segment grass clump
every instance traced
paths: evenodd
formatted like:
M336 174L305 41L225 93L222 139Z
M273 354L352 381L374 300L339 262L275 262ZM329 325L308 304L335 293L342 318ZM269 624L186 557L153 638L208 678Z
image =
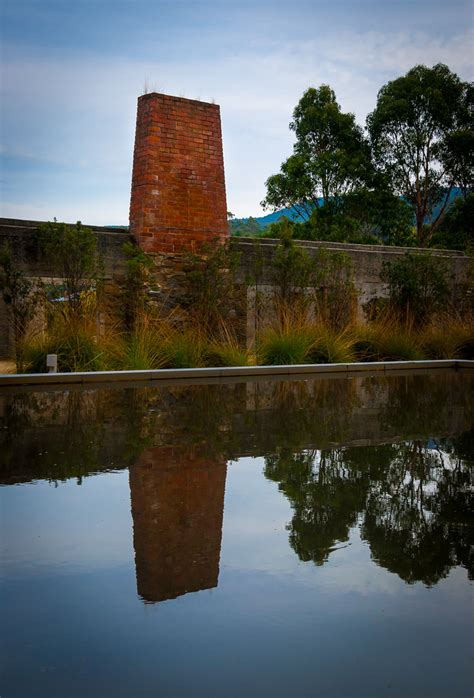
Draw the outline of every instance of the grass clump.
M221 323L216 335L209 333L206 341L205 358L205 365L209 367L217 367L246 366L250 364L249 350L239 342L234 332L225 325L225 323Z
M355 361L354 344L354 339L349 330L346 330L338 333L322 326L319 330L310 352L309 359L309 363L349 363Z
M400 324L395 318L384 318L369 325L361 326L354 330L355 339L354 344L354 352L358 361L373 361L422 360L425 356L419 337L410 324Z
M110 367L114 370L150 370L164 368L170 364L171 356L166 344L166 336L160 324L152 321L150 318L144 317L136 323L135 328L129 333L116 336L112 333L107 340L107 353L109 357Z
M426 357L430 359L474 359L474 324L471 322L464 323L456 319L448 318L440 318L436 323L432 323L423 330L420 334L420 340Z
M302 328L270 327L262 333L258 340L257 351L257 358L259 363L265 365L302 364L310 362L310 356L314 341L314 334L306 329Z
M205 340L200 330L192 328L186 328L181 331L177 330L171 330L168 335L165 345L169 358L168 368L184 368L201 367L205 366Z
M312 319L305 313L300 312L295 313L287 308L280 312L275 323L260 334L257 343L257 358L259 363L276 365L281 364L336 363L350 362L354 360L353 345L354 341L350 332L347 328L338 332Z
M41 373L47 371L46 364L47 354L58 354L58 372L96 371L105 370L108 366L106 354L97 341L95 335L91 333L90 328L81 324L68 327L57 327L53 330L39 334L26 343L24 352L26 372Z

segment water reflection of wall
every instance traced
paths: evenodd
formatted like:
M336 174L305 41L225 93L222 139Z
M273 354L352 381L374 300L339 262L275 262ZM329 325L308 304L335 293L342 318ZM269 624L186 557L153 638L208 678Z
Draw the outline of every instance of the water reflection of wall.
M225 486L227 465L224 458L204 459L191 449L156 447L145 450L130 469L130 486L138 595L147 602L156 602L173 598L187 593L216 587L218 582Z

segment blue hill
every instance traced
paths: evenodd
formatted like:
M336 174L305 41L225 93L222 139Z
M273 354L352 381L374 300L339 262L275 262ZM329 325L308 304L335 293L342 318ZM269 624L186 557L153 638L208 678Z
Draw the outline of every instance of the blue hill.
M271 213L264 216L256 217L239 218L233 219L232 223L238 225L239 223L246 224L251 220L256 221L261 229L265 228L270 224L276 222L282 217L286 217L292 220L301 222L303 219L299 216L296 213L293 209L286 209L286 208ZM448 207L462 194L459 188L453 188L449 197ZM434 218L438 215L440 209L440 205L434 209ZM319 199L320 206L324 200ZM306 220L307 216L303 214Z

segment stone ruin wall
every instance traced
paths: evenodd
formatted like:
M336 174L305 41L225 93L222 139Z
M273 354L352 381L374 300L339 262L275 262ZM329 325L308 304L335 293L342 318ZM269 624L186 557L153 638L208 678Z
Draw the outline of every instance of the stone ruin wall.
M380 279L380 271L385 260L393 260L408 251L402 248L320 243L311 243L300 241L309 254L314 254L320 247L344 251L352 258L355 284L359 292L359 306L374 296L382 296L387 293ZM242 300L247 331L247 338L251 341L254 324L254 303L255 293L252 278L256 254L263 254L261 286L271 292L272 260L278 241L260 240L259 253L254 239L238 238L231 241L240 254L240 261L237 273L237 283L243 290ZM93 227L104 262L105 285L100 305L100 317L116 312L121 288L125 273L125 260L122 249L124 242L131 239L128 232L118 232L111 229ZM36 251L35 232L39 222L0 219L0 248L6 240L11 244L16 257L28 275L41 278L46 281L54 278L54 270L48 268L47 263L39 259ZM184 294L184 269L183 254L151 253L155 261L154 286L153 298L161 305L174 301L179 304ZM472 272L473 259L461 253L446 251L432 251L432 253L446 258L450 266L452 283L460 289ZM12 357L12 331L7 308L0 296L0 358ZM410 248L411 253L419 251L415 248Z

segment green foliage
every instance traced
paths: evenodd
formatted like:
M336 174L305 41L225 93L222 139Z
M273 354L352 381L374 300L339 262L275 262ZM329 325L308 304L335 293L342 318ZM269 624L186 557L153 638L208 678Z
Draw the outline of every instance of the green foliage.
M337 332L328 326L311 318L310 314L300 307L295 308L289 305L281 305L278 313L272 324L260 332L257 338L257 361L262 364L294 364L317 363L335 363L348 362L353 360L352 346L354 341L351 332L346 329Z
M166 344L168 329L161 324L152 321L146 315L142 315L135 323L132 331L118 336L112 336L105 339L105 351L112 369L119 370L149 370L167 368L171 363L171 353Z
M190 328L186 330L173 333L169 338L167 344L167 349L170 355L170 359L169 368L182 368L203 367L205 364L206 346L204 336L201 331Z
M435 313L445 309L450 297L450 290L448 276L448 265L445 259L428 254L419 254L407 253L394 262L383 262L381 278L387 285L391 307L403 318L410 318L418 325L423 324Z
M233 237L260 237L263 231L258 222L254 217L250 217L247 219L231 220L230 225L230 232Z
M210 367L217 366L246 366L250 363L248 350L239 341L232 329L222 322L217 334L207 336L204 354L204 361L205 365Z
M294 154L283 163L279 174L271 176L266 182L267 194L261 205L277 210L282 207L291 208L304 219L309 216L313 208L319 205L320 196L326 205L333 198L338 198L365 182L370 171L370 153L361 128L357 126L353 115L342 112L330 87L322 84L318 89L310 88L305 92L295 109L290 127L295 133L296 139Z
M451 249L474 251L474 193L470 193L464 198L457 198L448 210L444 220L434 234L432 240L433 246Z
M33 318L40 300L40 284L36 281L27 278L21 269L15 264L10 246L6 244L0 251L0 290L4 302L8 308L13 329L16 363L18 372L23 372L24 355L24 340L30 322Z
M261 203L264 209L269 208L275 210L282 208L290 208L303 220L307 219L318 202L317 192L312 192L313 184L306 168L306 163L301 155L294 154L282 163L280 173L270 176L265 183L267 190L266 198Z
M79 220L74 226L56 222L40 225L38 241L41 253L48 261L49 266L53 269L56 276L63 280L56 286L56 296L64 291L66 304L65 309L71 314L78 317L82 314L84 293L94 286L101 277L102 265L97 249L97 241L95 236L89 228L83 227Z
M144 314L146 306L146 285L149 280L150 271L153 267L153 259L135 244L127 240L122 247L126 262L126 275L123 287L122 300L122 306L125 326L129 331L133 330Z
M215 243L216 244L203 246L199 254L188 254L186 261L186 305L195 320L200 322L203 327L213 327L229 318L239 305L238 290L235 277L240 257L240 253L233 249L230 243L225 244Z
M323 248L319 248L313 261L313 272L311 296L317 318L324 325L336 331L344 329L355 317L357 302L357 292L352 279L352 260L345 252L329 250Z
M405 75L384 85L379 93L376 107L367 119L370 147L352 114L343 114L330 87L308 88L296 107L290 127L296 134L294 153L282 164L279 172L266 180L267 193L262 205L273 210L292 208L300 221L292 235L299 239L375 244L379 241L389 245L426 246L432 244L450 246L450 236L456 249L466 241L464 233L439 237L436 232L443 219L454 187L459 187L465 200L472 191L474 184L474 86L462 81L444 65L439 64L431 68L421 65L415 66ZM264 232L265 236L276 236L274 229Z
M205 355L204 362L206 366L213 367L247 366L250 364L247 350L236 343L233 345L215 340L209 344L205 351Z
M295 245L292 236L295 224L286 218L280 221L279 236L280 241L276 249L272 262L272 284L274 285L277 302L292 305L297 303L304 304L307 298L306 290L312 283L314 265L312 260L303 247Z
M417 243L422 246L428 243L443 214L452 187L457 184L463 186L469 176L465 159L472 163L474 140L468 133L473 131L472 86L463 82L444 65L439 64L430 69L423 65L414 66L406 75L384 85L379 92L376 108L368 117L367 122L376 163L388 179L395 194L403 196L412 207L416 218ZM464 156L464 148L470 148L468 155ZM460 145L461 131L465 136ZM438 212L434 214L435 208L441 204Z
M320 247L312 257L302 247L295 245L292 236L296 223L283 219L279 224L280 241L272 262L273 284L276 288L275 297L277 308L281 305L303 309L312 307L319 320L335 330L340 330L350 322L353 317L357 298L356 290L352 281L352 263L350 257L344 252L329 250Z
M412 212L410 206L404 201L380 185L379 187L372 189L362 188L350 193L344 198L335 214L335 222L343 225L346 221L352 224L353 232L345 239L340 241L395 245L404 246L411 246L415 244L415 239L412 221Z

